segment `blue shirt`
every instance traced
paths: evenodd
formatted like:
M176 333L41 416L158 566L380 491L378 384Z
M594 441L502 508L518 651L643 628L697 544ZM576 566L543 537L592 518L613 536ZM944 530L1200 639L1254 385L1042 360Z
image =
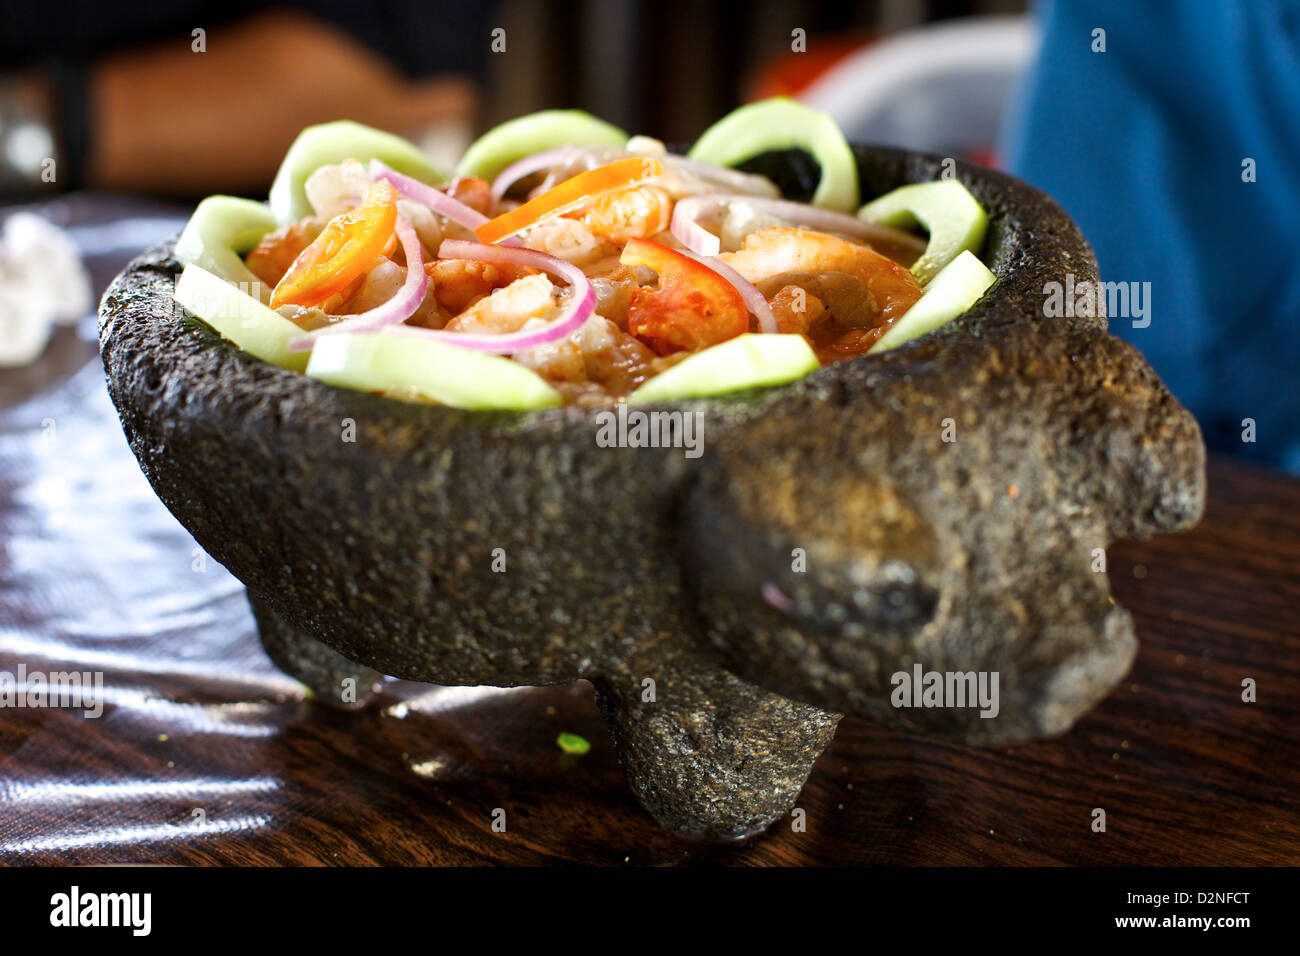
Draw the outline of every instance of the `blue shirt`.
M1149 325L1138 329L1131 318L1111 317L1111 332L1136 344L1173 392L1198 417L1210 448L1264 461L1300 473L1300 0L1089 0L1046 0L1038 6L1044 39L1005 134L1002 152L1009 170L1054 197L1079 225L1097 253L1103 281L1150 282ZM1244 419L1254 420L1255 442L1243 442ZM1100 30L1104 30L1104 52L1095 52Z

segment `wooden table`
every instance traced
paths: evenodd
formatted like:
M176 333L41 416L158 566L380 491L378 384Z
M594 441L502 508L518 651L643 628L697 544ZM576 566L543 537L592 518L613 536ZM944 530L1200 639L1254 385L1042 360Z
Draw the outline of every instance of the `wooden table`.
M359 712L338 712L312 702L262 655L239 583L205 557L153 496L128 451L105 395L93 343L83 327L81 339L64 329L43 362L0 387L0 669L86 669L103 673L108 706L98 720L67 709L0 709L0 861L291 864L1296 864L1300 852L1300 481L1224 461L1211 463L1209 513L1191 534L1113 548L1109 568L1116 599L1133 611L1142 647L1133 671L1115 692L1061 740L979 751L880 731L847 719L801 795L808 832L780 825L750 845L718 847L668 836L636 803L625 786L587 684L541 689L437 689L391 681L379 701ZM580 733L593 744L586 756L566 756L554 742L561 731ZM490 813L498 806L508 811L508 832L493 833ZM1246 677L1257 682L1257 703L1241 701ZM1097 807L1106 810L1106 833L1090 828ZM57 438L45 442L48 419L57 423Z

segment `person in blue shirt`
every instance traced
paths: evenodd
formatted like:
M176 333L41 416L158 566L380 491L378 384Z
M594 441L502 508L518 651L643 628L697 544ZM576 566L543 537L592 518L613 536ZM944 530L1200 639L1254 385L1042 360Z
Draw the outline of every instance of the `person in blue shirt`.
M1096 251L1103 281L1151 284L1148 315L1111 317L1110 330L1139 347L1177 397L1199 418L1209 449L1258 460L1300 474L1300 0L1045 0L1037 7L1043 42L1003 138L1002 152L1007 170L1052 195L1075 220Z

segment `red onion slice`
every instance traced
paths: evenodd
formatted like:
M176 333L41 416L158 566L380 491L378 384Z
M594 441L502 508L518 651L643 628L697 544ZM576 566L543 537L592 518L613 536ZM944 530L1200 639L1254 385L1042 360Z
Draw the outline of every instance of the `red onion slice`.
M918 255L926 249L926 241L900 230L865 222L853 216L787 200L736 194L706 194L686 198L678 202L674 210L671 230L675 237L693 251L703 255L716 255L720 245L720 239L698 225L697 218L716 213L719 208L737 202L745 202L756 210L793 223L826 232L839 233L869 242L891 243L914 250Z
M595 161L606 162L621 156L642 155L613 147L586 147L562 146L528 156L506 167L493 181L491 192L495 199L500 200L516 182L532 174L566 165L585 155L588 167ZM779 197L779 189L766 177L691 160L674 154L656 156L665 167L689 173L705 181L740 192L761 197Z
M740 273L718 258L696 254L687 250L684 254L717 273L736 288L749 310L758 320L762 333L775 333L779 331L775 317L766 299L758 288L743 277Z
M516 182L532 174L545 170L551 170L568 165L581 158L586 169L592 169L609 162L632 155L622 148L609 146L562 146L531 155L515 162L502 171L492 182L491 195L499 202ZM539 187L535 192L545 191Z
M368 331L403 322L416 311L424 299L429 281L424 269L420 242L410 222L403 216L397 215L395 230L405 253L407 272L402 288L388 301L374 308L290 340L288 347L291 352L308 351L319 337L336 333Z
M438 252L438 257L518 264L557 275L568 281L571 288L569 300L558 317L543 328L504 334L476 334L437 330L405 325L393 325L386 329L387 333L429 338L471 349L499 354L509 354L522 351L563 338L580 328L596 309L596 294L589 280L580 268L562 259L524 248L489 245L458 240L444 240Z
M369 170L373 179L388 181L401 193L411 199L428 207L433 211L472 231L476 227L486 222L488 218L474 209L448 195L444 192L403 174L397 172L376 159L371 161Z
M386 180L396 187L405 197L428 207L434 212L472 231L489 219L471 207L451 197L441 190L394 171L378 160L372 160L370 166L372 178ZM523 245L522 241L515 236L500 240L504 245Z
M690 197L680 200L675 204L670 226L671 233L689 250L697 255L710 257L717 256L720 251L720 238L707 230L696 221L696 217L701 213L701 204L692 202L697 199L705 199L709 197Z
M562 165L577 155L578 148L570 146L563 146L531 155L515 162L506 167L494 180L491 187L491 195L498 201L504 196L511 186L532 173Z

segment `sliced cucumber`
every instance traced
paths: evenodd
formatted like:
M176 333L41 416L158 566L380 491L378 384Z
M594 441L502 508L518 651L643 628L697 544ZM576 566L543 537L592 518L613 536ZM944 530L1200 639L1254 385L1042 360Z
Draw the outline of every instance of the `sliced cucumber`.
M512 360L431 339L379 332L375 333L340 333L321 337L314 346L305 374L328 384L364 391L391 393L394 398L422 397L452 407L481 410L528 410L559 405L562 400L558 392L532 370Z
M925 287L923 296L880 338L868 354L889 350L936 329L969 310L996 280L995 276L970 250L963 250Z
M856 162L851 149L835 122L829 115L784 97L776 97L737 108L708 128L688 153L690 159L726 167L734 166L767 152L798 148L810 154L820 167L821 176L812 200L812 205L845 212L853 211L859 203L859 187Z
M820 362L802 335L746 333L692 355L646 382L627 398L628 405L703 397L756 387L780 384L800 378L819 367Z
M890 191L862 207L858 214L865 221L901 229L910 229L919 224L929 232L929 240L925 251L912 266L912 273L923 286L929 282L964 250L978 254L984 242L989 220L985 210L963 184L954 179L911 184Z
M244 264L242 257L256 245L264 235L277 227L277 221L265 204L231 196L215 195L205 199L199 203L176 243L174 256L182 262L195 265L232 283L245 285L246 290L255 290L261 282Z
M308 366L308 352L289 352L288 340L303 333L303 329L271 310L256 299L198 265L186 264L173 294L174 299L224 337L243 350L271 364L300 372Z
M458 175L492 179L513 162L531 155L562 146L623 146L628 140L628 134L614 126L583 111L553 109L532 113L506 122L491 129L476 140L466 152L457 167Z
M319 168L352 158L364 163L376 158L398 171L434 186L445 181L449 177L424 152L402 137L348 120L341 120L304 128L289 149L272 184L269 197L270 209L280 224L292 223L312 213L305 191L306 179Z

